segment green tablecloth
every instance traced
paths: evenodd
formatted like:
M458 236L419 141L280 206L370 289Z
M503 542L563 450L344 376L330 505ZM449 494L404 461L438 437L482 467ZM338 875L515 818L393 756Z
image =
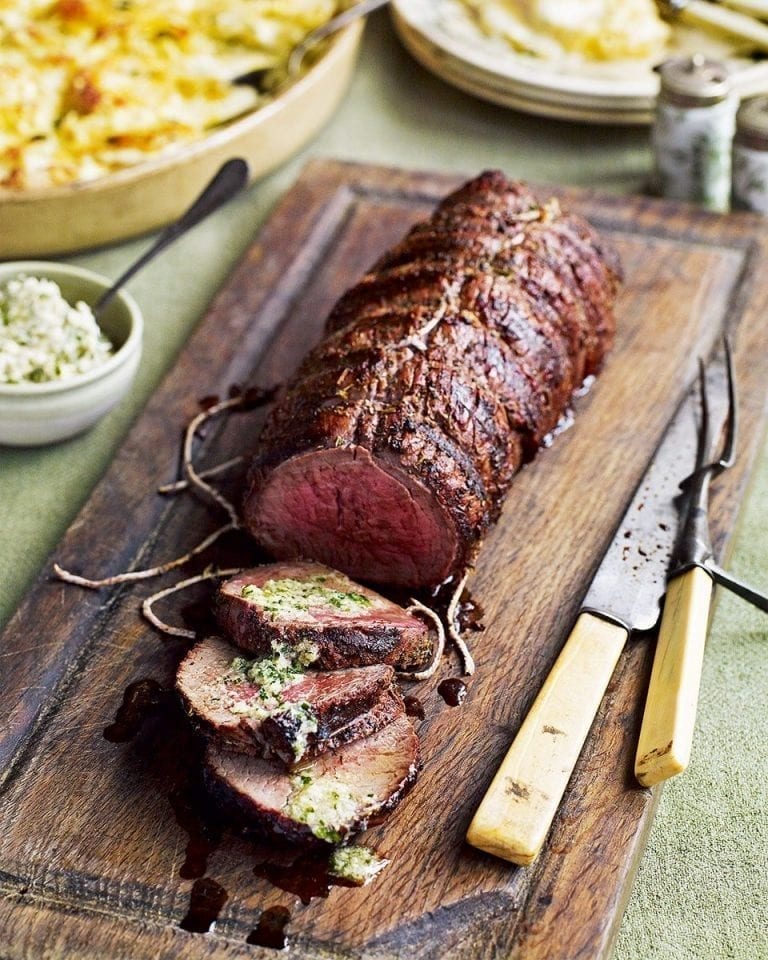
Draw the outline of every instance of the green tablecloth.
M400 47L384 14L377 14L369 24L358 69L350 93L330 125L306 151L179 242L130 284L147 318L144 357L133 395L89 433L57 447L27 450L0 449L0 623L5 621L103 472L127 430L278 197L291 184L307 157L315 155L425 169L448 169L471 173L494 165L515 176L631 193L642 190L649 166L648 135L644 129L589 127L534 118L482 103L443 84L416 65ZM719 605L707 653L694 757L688 774L667 786L620 934L615 956L621 960L660 958L768 958L768 803L767 702L768 618L728 596ZM768 459L764 459L743 519L733 561L738 573L768 585L768 539L763 532L768 521ZM73 258L74 262L114 277L147 243L143 240Z

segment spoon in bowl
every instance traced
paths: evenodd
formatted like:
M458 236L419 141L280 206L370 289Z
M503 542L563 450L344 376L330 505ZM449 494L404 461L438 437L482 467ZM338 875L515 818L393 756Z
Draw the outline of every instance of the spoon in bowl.
M290 78L296 75L307 52L320 41L360 18L387 4L390 0L361 0L355 4L308 33L304 39L293 48L288 60L288 77Z
M247 184L249 175L249 169L246 161L240 158L234 158L225 162L182 216L163 230L152 245L110 286L92 307L93 313L97 317L112 300L119 290L144 266L175 240L225 204Z
M305 56L316 44L355 21L388 4L391 0L360 0L318 27L310 31L292 50L288 57L285 76L281 83L281 87L293 81L299 73ZM262 85L265 79L272 71L271 67L262 67L242 73L233 79L231 83L253 86L264 92Z

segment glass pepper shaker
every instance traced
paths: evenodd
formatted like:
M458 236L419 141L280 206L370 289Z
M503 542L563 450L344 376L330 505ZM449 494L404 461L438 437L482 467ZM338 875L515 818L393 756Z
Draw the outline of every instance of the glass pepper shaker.
M722 211L729 209L731 188L731 155L738 101L732 89L727 69L722 63L698 54L693 56L670 59L658 68L661 83L652 135L655 161L655 187L662 196L699 203L712 210Z
M733 202L735 207L768 215L768 95L761 95L744 101L738 111L736 121L736 132L733 148Z

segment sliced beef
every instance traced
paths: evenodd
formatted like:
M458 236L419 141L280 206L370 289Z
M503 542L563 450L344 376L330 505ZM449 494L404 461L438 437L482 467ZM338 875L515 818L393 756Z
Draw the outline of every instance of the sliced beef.
M523 184L510 181L497 171L476 177L442 202L430 220L418 225L337 303L327 323L327 338L309 354L269 416L249 476L244 503L245 522L252 535L278 559L312 558L363 580L417 588L437 585L472 562L485 532L496 519L513 476L555 426L584 378L598 372L614 335L613 305L622 274L617 255L581 217L562 211L554 200L543 205Z
M190 715L202 729L237 749L275 756L289 765L372 733L393 720L403 709L402 698L394 684L394 671L390 666L381 665L341 670L331 673L310 671L291 679L276 697L262 698L262 689L248 678L247 662L238 657L238 651L221 639L213 637L200 642L186 655L177 672L176 686Z
M292 841L302 842L318 840L334 843L351 833L365 829L391 811L405 794L416 777L419 764L418 739L407 717L401 712L394 721L373 735L322 755L291 772L280 769L263 759L243 754L214 743L210 744L206 756L206 772L212 792L227 806L256 827L266 832L277 832Z
M353 582L343 574L319 564L299 562L265 565L244 572L222 584L216 600L217 617L222 628L241 649L257 655L267 655L275 642L314 651L305 661L315 667L333 670L343 667L376 664L391 664L401 669L408 669L424 663L430 657L431 641L425 622L371 590Z

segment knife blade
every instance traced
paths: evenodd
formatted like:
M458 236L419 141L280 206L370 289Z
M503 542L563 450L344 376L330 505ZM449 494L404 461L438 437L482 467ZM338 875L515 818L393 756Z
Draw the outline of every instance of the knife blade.
M657 622L678 524L677 498L680 481L689 473L698 442L695 386L686 395L668 426L650 465L637 488L586 593L572 631L477 810L468 830L467 841L477 848L520 865L530 865L542 847L629 633L653 629Z

